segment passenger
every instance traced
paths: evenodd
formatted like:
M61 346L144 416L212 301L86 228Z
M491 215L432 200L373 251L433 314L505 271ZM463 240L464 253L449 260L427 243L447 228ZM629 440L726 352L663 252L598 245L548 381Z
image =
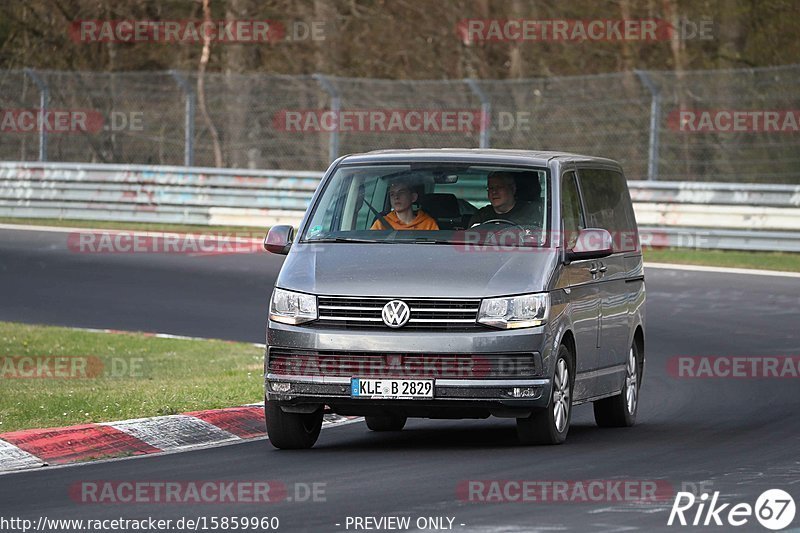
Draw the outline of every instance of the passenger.
M487 194L490 204L479 209L470 220L469 227L495 219L504 219L522 226L541 226L541 213L540 206L532 201L516 201L516 183L513 172L497 171L490 174L487 180Z
M382 218L396 230L439 230L436 220L421 210L413 211L412 204L417 201L418 195L413 191L408 183L404 182L395 182L390 185L389 191L390 202L393 210ZM371 229L374 230L388 229L381 222L381 217L373 223Z

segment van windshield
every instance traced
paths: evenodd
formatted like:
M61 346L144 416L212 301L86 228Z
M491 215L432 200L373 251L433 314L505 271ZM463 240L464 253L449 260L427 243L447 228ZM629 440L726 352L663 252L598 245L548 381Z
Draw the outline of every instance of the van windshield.
M475 165L413 163L393 165L341 166L327 183L315 206L300 242L330 242L468 244L500 242L505 246L546 246L551 201L546 169Z

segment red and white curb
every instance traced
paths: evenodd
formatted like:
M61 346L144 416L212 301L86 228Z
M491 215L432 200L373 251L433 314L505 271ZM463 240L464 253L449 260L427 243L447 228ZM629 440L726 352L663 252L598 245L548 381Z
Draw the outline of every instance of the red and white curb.
M30 468L39 466L43 466L43 462L35 456L6 441L0 440L0 469L5 470Z
M116 422L95 423L56 428L24 430L0 434L0 473L45 466L183 450L233 442L266 436L263 404L252 404L245 406L214 410L206 410L174 415L135 419ZM123 335L138 334L158 338L207 341L208 339L161 333L85 328L70 328L77 330L98 333ZM346 422L356 417L343 417L326 413L323 423L325 427ZM252 344L263 349L263 344Z
M181 414L57 428L25 430L0 434L0 472L5 472L44 466L165 452L173 452L228 443L266 436L263 405L249 405L240 407L192 412ZM358 419L325 413L322 427L339 425Z

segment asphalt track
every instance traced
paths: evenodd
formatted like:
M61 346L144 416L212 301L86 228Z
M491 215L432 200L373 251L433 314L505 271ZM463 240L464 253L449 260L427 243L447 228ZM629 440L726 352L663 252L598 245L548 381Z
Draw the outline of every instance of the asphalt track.
M588 406L577 407L565 446L530 448L516 445L513 421L496 419L480 421L413 421L399 434L371 434L361 422L324 430L314 450L298 452L276 451L264 440L170 455L145 457L0 476L0 517L47 518L172 518L206 516L278 516L281 531L345 531L347 517L410 516L412 527L417 517L454 516L453 531L564 531L695 530L704 528L666 526L672 499L657 503L582 502L532 502L484 503L464 501L456 490L466 480L657 480L677 490L685 486L720 492L720 503L753 503L765 489L785 489L800 504L800 390L797 379L677 379L667 373L667 359L680 355L763 356L800 354L800 279L651 269L646 274L648 294L647 365L637 426L629 429L597 429ZM89 255L68 252L64 233L1 230L0 235L0 320L88 327L131 329L262 342L266 301L282 260L270 254L193 256L139 254ZM78 504L67 495L72 484L92 480L142 481L277 480L292 488L295 483L325 483L325 501L265 504ZM752 518L736 531L766 531ZM789 529L800 527L799 514Z

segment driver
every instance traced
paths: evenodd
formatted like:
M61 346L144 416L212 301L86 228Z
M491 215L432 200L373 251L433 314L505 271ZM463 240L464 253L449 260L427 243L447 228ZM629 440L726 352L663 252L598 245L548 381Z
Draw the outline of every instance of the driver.
M519 225L526 226L535 225L539 217L539 211L533 202L516 200L516 184L513 172L503 171L495 171L488 176L487 185L487 194L490 204L479 209L470 220L469 227L481 224L494 219L504 219Z
M412 191L411 186L405 181L392 182L389 188L389 198L393 210L382 218L396 230L439 230L436 220L422 210L413 211L412 207L413 203L417 201L418 196L416 192ZM370 229L375 230L390 229L384 227L380 219L375 221Z

